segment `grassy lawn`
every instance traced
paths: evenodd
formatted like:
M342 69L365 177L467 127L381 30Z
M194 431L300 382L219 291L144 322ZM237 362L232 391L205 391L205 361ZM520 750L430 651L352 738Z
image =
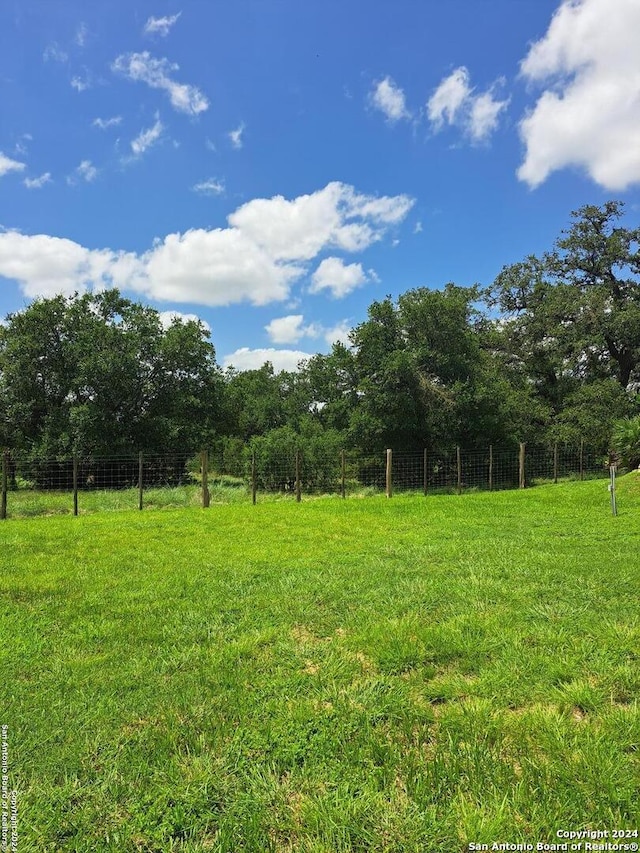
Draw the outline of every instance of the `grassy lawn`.
M18 790L19 851L152 852L377 851L416 853L467 850L469 842L558 842L557 830L637 828L640 797L640 479L630 474L619 481L619 516L611 517L606 482L594 481L516 491L455 496L330 499L178 508L146 513L130 511L9 520L0 524L0 723L8 725L10 787Z

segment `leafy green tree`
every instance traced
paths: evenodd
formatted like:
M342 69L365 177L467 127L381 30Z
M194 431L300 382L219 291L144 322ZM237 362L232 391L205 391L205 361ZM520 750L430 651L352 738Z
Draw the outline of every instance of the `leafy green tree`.
M215 361L215 352L201 323L176 320L165 331L156 310L122 298L115 289L98 294L37 300L23 311L8 316L6 325L0 329L0 390L3 442L17 451L52 457L71 453L113 455L141 450L191 452L215 434L219 413L221 380Z
M556 243L553 251L540 258L531 256L524 261L503 268L487 295L490 303L503 311L505 338L512 357L519 360L541 394L558 410L562 407L564 398L575 390L581 382L614 377L624 390L640 380L640 255L638 248L640 230L617 226L623 211L622 202L610 201L601 207L585 206L574 212L572 226Z

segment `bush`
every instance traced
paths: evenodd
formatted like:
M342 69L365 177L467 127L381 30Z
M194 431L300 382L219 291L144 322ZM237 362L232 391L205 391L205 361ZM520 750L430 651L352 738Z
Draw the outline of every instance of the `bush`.
M618 455L624 467L628 469L634 469L640 467L640 416L623 419L616 422L614 426L613 437L613 443L614 449Z

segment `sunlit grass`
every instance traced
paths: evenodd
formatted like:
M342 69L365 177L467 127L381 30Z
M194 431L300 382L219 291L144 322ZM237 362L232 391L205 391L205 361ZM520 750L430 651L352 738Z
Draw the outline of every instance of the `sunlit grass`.
M588 482L490 494L333 500L216 503L202 511L196 487L181 508L2 521L1 722L9 725L11 784L19 789L21 851L229 851L463 851L470 842L554 842L557 828L637 828L640 796L640 623L639 610L640 479L632 474L618 482L618 517L612 518L606 482Z

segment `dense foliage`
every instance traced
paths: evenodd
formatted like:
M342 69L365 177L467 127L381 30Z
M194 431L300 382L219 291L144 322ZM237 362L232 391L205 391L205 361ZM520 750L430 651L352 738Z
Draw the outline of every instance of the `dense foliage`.
M222 384L213 349L201 324L177 320L164 329L157 311L122 298L115 289L98 294L37 300L24 310L9 316L5 327L0 327L0 441L13 450L25 454L55 457L73 453L113 455L141 450L159 452L192 450L211 438L219 421Z
M385 448L442 450L458 444L468 448L490 444L584 442L604 453L609 448L614 423L639 413L640 361L640 229L621 228L622 204L610 201L601 207L587 206L574 213L571 225L548 253L503 268L493 285L484 290L448 284L440 291L418 288L370 304L367 318L350 332L350 347L337 342L329 354L314 356L297 371L276 373L268 362L257 370L220 372L202 324L177 320L164 329L156 310L123 299L118 292L37 300L0 326L0 442L18 452L44 456L129 453L138 450L192 452L203 446L215 447L229 472L243 474L253 451L264 461L302 448L308 460L343 447L371 455ZM318 461L313 476L331 476Z

